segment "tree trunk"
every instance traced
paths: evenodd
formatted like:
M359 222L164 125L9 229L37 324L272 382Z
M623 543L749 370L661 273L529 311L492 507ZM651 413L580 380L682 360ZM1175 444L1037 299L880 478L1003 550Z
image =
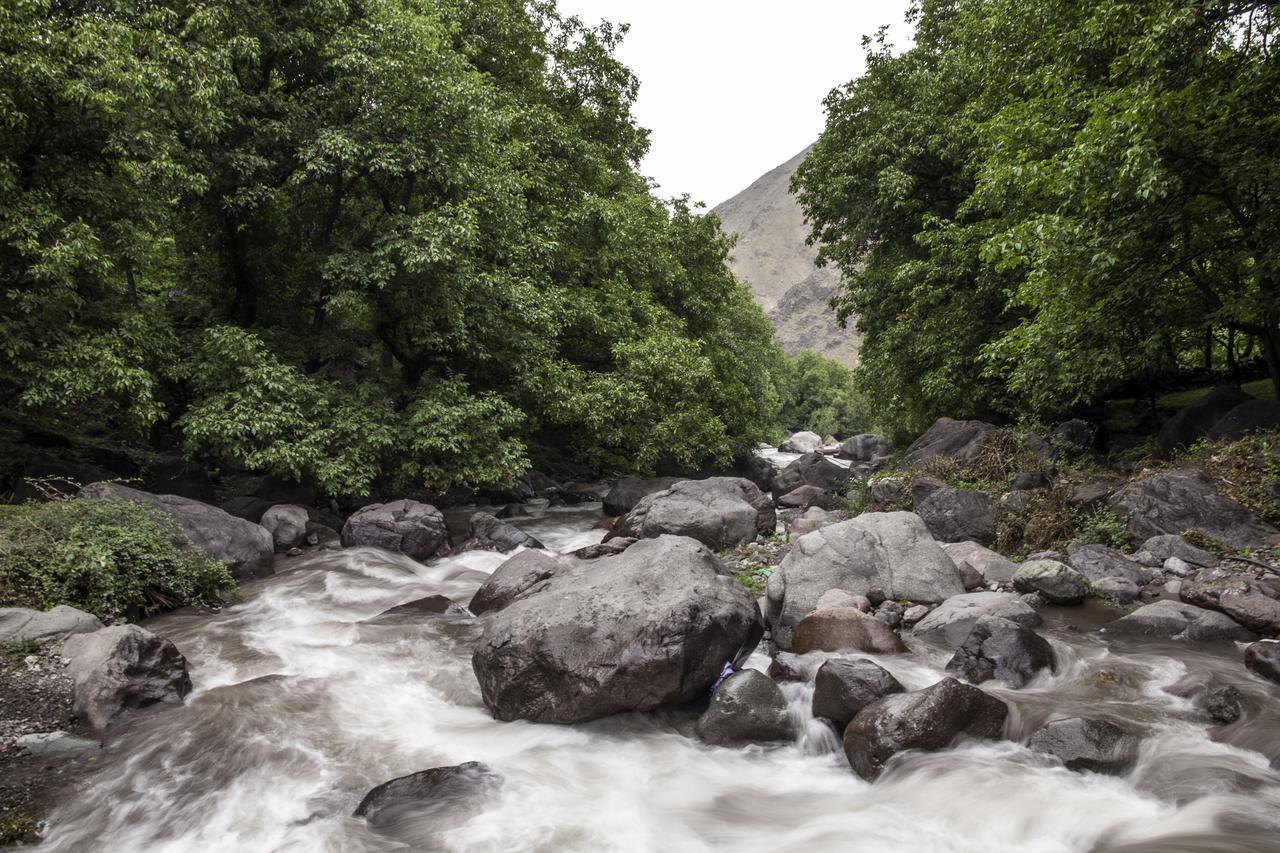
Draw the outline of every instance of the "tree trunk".
M1275 398L1280 401L1280 324L1275 316L1268 315L1265 321L1265 332L1261 339L1263 353L1266 360Z

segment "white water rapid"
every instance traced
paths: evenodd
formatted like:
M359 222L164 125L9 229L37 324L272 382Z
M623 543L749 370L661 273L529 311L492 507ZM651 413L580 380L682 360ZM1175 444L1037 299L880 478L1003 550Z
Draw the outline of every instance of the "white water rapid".
M793 745L725 750L692 739L692 716L684 712L621 716L578 727L494 722L482 706L469 658L476 620L459 616L376 616L392 606L440 593L463 603L505 556L477 551L425 565L374 550L351 550L288 560L283 573L246 587L243 602L216 614L175 613L147 625L173 640L188 658L195 689L184 705L134 713L112 737L79 792L53 816L43 851L299 853L370 851L679 851L832 851L936 853L1161 853L1280 851L1280 777L1270 763L1280 755L1280 692L1248 677L1232 648L1219 652L1167 644L1113 647L1087 625L1076 631L1063 620L1095 618L1089 611L1051 613L1043 633L1052 639L1065 665L1018 692L983 685L1012 704L1010 741L962 744L944 752L904 756L873 785L850 773L835 735L807 712L811 686L786 683L797 731ZM505 782L477 814L416 839L377 834L351 813L367 789L398 775L469 761L486 762ZM1137 766L1122 778L1068 772L1016 743L1052 712L1106 716L1147 731ZM512 520L554 550L567 551L599 540L597 504ZM1213 729L1185 696L1187 684L1236 684L1247 696L1246 716L1231 727ZM875 658L911 689L940 680L946 654L928 652ZM764 669L769 660L757 652L751 664Z

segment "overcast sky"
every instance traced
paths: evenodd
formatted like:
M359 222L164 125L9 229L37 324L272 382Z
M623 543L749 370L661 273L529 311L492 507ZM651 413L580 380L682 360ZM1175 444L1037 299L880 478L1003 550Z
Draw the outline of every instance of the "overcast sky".
M639 77L641 85L635 113L640 123L651 130L651 151L641 170L659 182L663 196L686 193L712 207L747 187L755 178L793 156L817 138L823 126L822 98L834 87L859 75L863 67L860 39L884 24L894 25L894 41L901 47L910 35L902 20L910 0L559 0L559 9L592 24L602 19L632 24L619 55Z

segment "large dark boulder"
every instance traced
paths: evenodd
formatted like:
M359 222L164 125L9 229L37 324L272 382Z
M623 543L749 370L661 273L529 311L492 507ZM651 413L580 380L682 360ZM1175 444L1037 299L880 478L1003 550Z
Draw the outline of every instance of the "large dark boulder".
M98 729L103 729L122 711L149 706L158 703L181 703L192 687L185 659L172 642L136 625L121 625L71 636L63 644L61 655L68 660L67 673L73 682L74 712Z
M673 477L659 477L649 478L625 477L615 483L603 500L604 514L611 516L620 516L626 514L645 496L668 489L681 478Z
M443 514L433 506L406 499L388 503L367 505L348 517L341 532L342 544L346 547L375 547L403 554L417 560L446 556L449 552L448 532Z
M1199 469L1183 468L1160 472L1125 487L1112 498L1112 508L1127 525L1128 532L1136 541L1163 534L1181 534L1190 530L1215 539L1232 548L1266 547L1280 542L1280 531L1262 522L1247 508L1217 493L1209 476Z
M816 433L809 431L799 431L787 438L778 448L782 452L803 454L817 451L823 444L822 437Z
M838 732L842 732L862 709L885 696L904 692L905 688L887 670L870 660L836 658L823 663L817 671L812 702L812 716L829 719Z
M445 829L439 824L442 819L457 820L476 811L486 797L504 781L487 766L478 762L468 762L460 765L433 768L390 780L375 787L365 794L352 816L364 818L376 829L396 829L408 824L415 833L432 833Z
M208 471L197 462L170 454L159 454L148 467L143 485L147 491L164 495L175 495L206 503L212 504L216 499L213 483Z
M980 591L953 596L947 599L913 627L913 635L928 642L950 648L956 648L962 645L969 636L975 624L983 617L998 617L1026 628L1032 628L1041 624L1041 616L1017 594L989 591Z
M1182 536L1174 534L1163 534L1148 538L1142 545L1135 556L1150 560L1151 564L1161 566L1168 560L1175 557L1192 566L1201 567L1212 567L1218 563L1218 558L1211 552L1190 544Z
M1254 398L1234 386L1224 385L1215 388L1202 399L1182 409L1163 425L1156 439L1156 456L1166 459L1178 451L1185 449L1207 435L1212 427L1233 409Z
M1266 594L1263 588L1245 576L1227 574L1216 570L1202 570L1193 577L1186 579L1181 586L1179 594L1182 601L1195 606L1220 611L1247 628L1264 635L1280 634L1280 602Z
M98 482L81 489L79 494L81 498L131 501L156 507L174 519L191 544L227 565L235 577L242 579L271 575L274 550L271 534L262 526L231 515L216 507L194 500L174 495L156 495L111 482Z
M278 504L269 508L262 516L260 524L271 534L275 550L281 552L300 546L305 540L310 519L306 508L291 504Z
M1280 685L1280 642L1272 641L1261 641L1252 644L1245 649L1244 662L1247 669L1256 674Z
M1050 643L1032 630L1007 619L988 615L978 618L969 635L946 666L947 671L961 676L973 684L980 684L992 678L999 679L1015 689L1022 687L1043 670L1055 671L1056 658Z
M1068 769L1113 774L1124 772L1136 759L1139 746L1139 739L1113 723L1103 720L1076 718L1053 720L1033 734L1027 745L1033 751L1056 756Z
M867 513L850 520L826 526L798 538L768 583L767 588L774 639L780 648L788 651L796 625L816 608L819 598L829 590L838 589L860 596L877 590L884 598L934 603L964 592L957 567L928 532L918 516L905 512Z
M853 607L831 607L818 610L808 615L796 626L791 646L793 653L802 654L813 652L853 652L887 654L907 652L907 648L889 626L880 620Z
M777 505L782 508L797 509L807 509L811 507L816 507L826 510L834 509L837 500L833 494L818 487L805 485L797 488L777 499Z
M1070 566L1095 583L1107 578L1120 578L1139 585L1147 584L1151 579L1151 573L1115 549L1098 544L1088 544L1080 547L1070 556Z
M975 420L965 421L943 417L938 420L905 451L902 461L902 467L913 467L936 457L944 457L972 463L978 459L994 435L1000 431L995 425Z
M616 524L606 538L624 537L636 539L649 538L666 534L691 537L714 549L720 549L755 541L757 536L772 533L776 525L776 514L772 501L751 481L739 478L714 477L709 479L679 481L666 490L646 495Z
M1280 401L1254 399L1247 401L1233 408L1210 428L1207 435L1211 440L1227 442L1234 441L1255 432L1280 428Z
M568 723L581 722L623 711L644 710L687 702L704 695L726 663L742 659L756 646L763 632L759 610L749 591L728 576L712 551L693 538L662 536L639 541L620 555L581 564L544 581L489 618L471 657L484 703L496 719Z
M976 542L943 543L943 549L962 571L967 566L980 576L984 582L1010 583L1018 565L1002 555Z
M1224 614L1176 601L1161 600L1143 606L1106 626L1107 633L1114 636L1134 636L1205 642L1251 641L1257 638L1255 634Z
M707 709L700 717L695 726L696 732L701 739L714 745L729 746L787 740L793 736L786 700L777 684L768 676L756 670L747 669L732 674L718 686Z
M774 477L773 494L775 500L801 486L808 485L815 486L825 491L836 492L850 480L850 470L834 462L821 453L814 452L805 454L792 462Z
M570 562L537 550L526 550L512 556L500 565L483 583L470 601L469 610L476 615L503 609L539 583L567 571L571 566Z
M501 520L488 513L478 512L470 517L468 538L464 544L458 547L457 551L476 550L486 550L506 553L521 547L540 549L544 547L539 540L516 527Z
M767 493L771 492L778 472L777 468L769 461L750 450L736 447L733 452L732 463L722 475L746 479L756 484L761 491Z
M915 483L912 490L914 509L936 540L949 543L971 541L986 545L992 544L996 537L996 506L990 495L982 491L952 488L936 481L922 479Z
M857 462L868 463L880 461L891 455L891 443L885 436L874 434L859 434L845 440L840 444L839 456Z
M899 752L914 749L934 751L944 749L960 736L993 739L1001 737L1008 710L1004 702L976 688L951 678L945 678L931 687L909 693L889 695L864 708L847 727L844 734L844 750L854 771L865 779L871 780L878 776L888 761Z

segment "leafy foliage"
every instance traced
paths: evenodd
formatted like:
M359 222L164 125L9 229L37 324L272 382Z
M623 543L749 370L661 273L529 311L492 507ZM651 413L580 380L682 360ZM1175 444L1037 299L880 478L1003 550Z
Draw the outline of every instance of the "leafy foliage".
M812 352L802 352L787 359L787 376L785 384L785 398L780 417L784 426L791 429L806 429L824 436L831 435L845 437L870 428L872 423L866 412L865 398L853 372L839 363Z
M0 506L0 606L19 606L45 610L63 603L94 614L108 623L139 618L155 611L186 605L203 606L215 605L236 586L225 566L186 544L173 521L152 507L125 501L64 499L41 503Z

